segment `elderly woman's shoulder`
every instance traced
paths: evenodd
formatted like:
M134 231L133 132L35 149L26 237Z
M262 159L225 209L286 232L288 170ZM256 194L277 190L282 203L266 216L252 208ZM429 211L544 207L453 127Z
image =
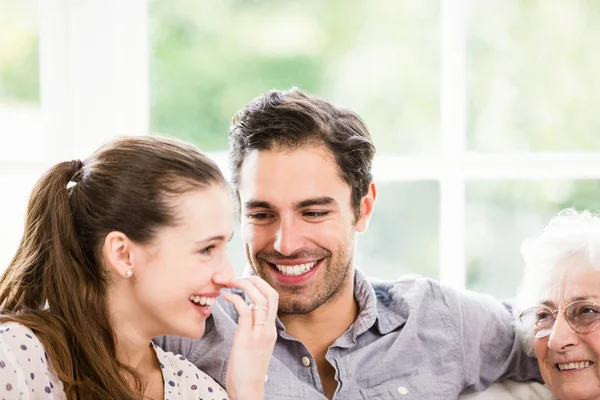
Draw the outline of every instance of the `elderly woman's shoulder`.
M515 400L519 399L538 400L557 400L548 389L545 385L534 381L522 382L507 380L508 381L498 382L492 385L486 390L481 392L465 391L459 396L459 400Z

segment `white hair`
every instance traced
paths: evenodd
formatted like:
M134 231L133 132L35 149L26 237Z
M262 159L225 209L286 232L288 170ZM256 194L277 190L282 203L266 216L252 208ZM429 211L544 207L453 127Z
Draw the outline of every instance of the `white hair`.
M520 248L524 261L524 277L518 291L513 311L516 318L524 309L537 305L542 300L539 296L544 295L543 291L547 286L554 270L560 262L572 255L581 255L587 260L592 268L600 270L600 216L586 211L579 212L573 209L564 209L556 217L552 218L540 235L525 240ZM534 338L530 331L526 331L517 319L514 324L520 336L525 349L529 355L533 355Z

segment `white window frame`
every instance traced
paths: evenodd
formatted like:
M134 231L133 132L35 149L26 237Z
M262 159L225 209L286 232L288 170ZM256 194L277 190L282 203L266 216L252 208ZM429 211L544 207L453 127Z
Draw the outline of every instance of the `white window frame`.
M46 147L46 156L42 163L0 163L0 168L39 169L60 160L83 157L101 144L118 135L149 134L149 47L147 5L144 0L60 0L48 1L40 0L41 107L43 112ZM378 156L373 164L376 181L398 182L432 180L440 182L440 235L439 275L442 282L458 289L466 287L466 204L465 187L468 182L513 179L519 180L600 179L600 152L557 152L491 153L469 152L466 145L467 53L467 0L441 0L441 93L440 152L436 154L408 156ZM227 174L227 153L220 152L211 154Z

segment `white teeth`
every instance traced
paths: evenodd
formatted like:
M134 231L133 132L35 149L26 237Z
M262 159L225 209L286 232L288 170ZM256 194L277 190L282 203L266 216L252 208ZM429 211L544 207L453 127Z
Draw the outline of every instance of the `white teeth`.
M276 269L284 275L291 276L296 276L301 275L307 272L313 268L317 264L317 260L309 263L293 265L276 265Z
M216 303L216 298L214 297L209 297L194 295L189 296L189 300L199 305L204 306L208 306L212 305Z
M573 362L569 363L557 364L559 369L562 371L566 370L570 370L581 369L589 367L592 363L589 361L583 361L579 362Z

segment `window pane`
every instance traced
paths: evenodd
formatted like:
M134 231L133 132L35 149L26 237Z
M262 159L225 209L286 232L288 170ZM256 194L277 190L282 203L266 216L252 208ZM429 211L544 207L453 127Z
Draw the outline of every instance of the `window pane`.
M412 1L402 0L325 2L317 0L274 1L207 1L173 2L165 0L150 0L149 7L151 55L151 127L153 131L176 136L194 142L206 150L223 150L228 146L227 134L229 123L236 110L258 95L272 88L284 89L296 86L358 112L368 124L380 152L414 152L434 150L438 147L439 103L439 0Z
M402 183L378 183L377 188L377 200L375 210L367 232L358 237L358 248L356 256L356 264L366 275L383 279L398 279L402 274L415 273L434 278L439 278L438 266L439 244L439 184L435 182L404 182Z
M600 81L597 77L600 65L600 2L591 0L542 1L471 0L468 28L468 81L469 101L468 146L473 149L488 151L527 150L580 150L600 149L600 113L597 108L600 103Z
M41 177L42 171L26 171L13 170L9 171L0 171L0 187L5 188L10 188L10 195L3 196L3 203L0 209L0 238L0 273L4 270L15 254L23 232L25 213L29 196L36 181Z
M39 74L38 29L37 0L0 0L0 131L2 135L2 142L0 146L0 161L33 161L40 160L43 155L43 138L39 100Z
M37 0L0 0L0 49L0 102L17 102L38 103L39 99L38 32Z
M539 234L541 230L558 211L565 208L588 209L592 212L599 208L600 188L600 180L578 180L576 181L543 181L539 182L519 181L485 182L470 183L467 187L467 287L471 289L492 294L501 298L508 298L514 296L521 279L523 271L523 263L520 251L521 243L528 237Z

